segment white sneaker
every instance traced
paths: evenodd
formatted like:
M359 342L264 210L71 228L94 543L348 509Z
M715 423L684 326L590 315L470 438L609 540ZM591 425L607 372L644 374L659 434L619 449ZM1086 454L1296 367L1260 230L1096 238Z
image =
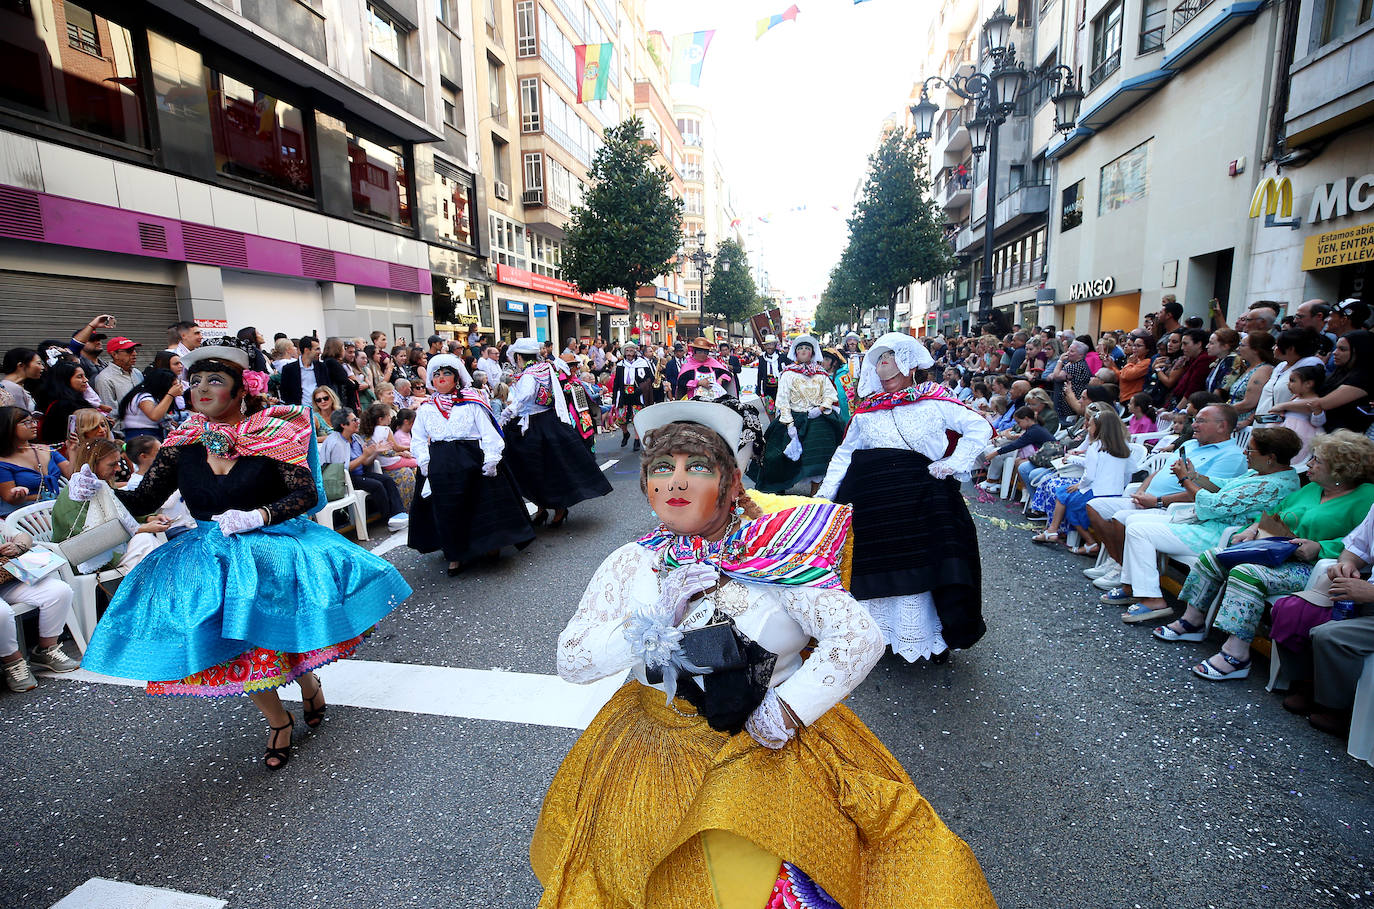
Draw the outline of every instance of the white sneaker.
M979 488L989 493L1000 494L1001 489L1001 485L1000 481L993 481L989 480L978 484Z
M1083 570L1082 572L1084 576L1090 579L1097 579L1102 577L1114 570L1119 571L1121 566L1113 560L1108 559L1100 565L1096 565Z
M1096 587L1103 590L1110 590L1115 587L1119 586L1122 582L1121 570L1119 565L1114 565L1110 572L1092 581L1092 584Z
M396 531L407 527L409 520L409 514L401 513L390 518L387 523L388 529L392 531Z

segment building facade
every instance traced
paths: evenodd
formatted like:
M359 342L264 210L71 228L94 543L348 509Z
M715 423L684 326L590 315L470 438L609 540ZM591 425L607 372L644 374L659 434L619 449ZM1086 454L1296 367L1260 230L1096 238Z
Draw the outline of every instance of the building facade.
M405 0L383 4L330 0L275 5L249 0L170 3L34 0L0 8L0 197L6 216L0 220L0 346L28 345L78 328L97 312L121 315L117 330L154 350L166 346L166 326L181 319L198 320L209 335L253 325L265 334L364 335L379 328L391 338L424 338L433 325L431 265L416 178L418 146L443 140L440 80L433 67L442 26L428 4Z

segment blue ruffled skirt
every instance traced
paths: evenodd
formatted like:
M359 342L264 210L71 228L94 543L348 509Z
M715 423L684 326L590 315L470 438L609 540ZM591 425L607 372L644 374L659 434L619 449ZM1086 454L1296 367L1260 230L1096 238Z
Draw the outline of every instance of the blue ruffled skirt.
M225 537L214 522L205 521L154 550L125 578L98 624L83 659L83 667L96 673L137 680L177 680L259 647L297 655L319 650L362 635L409 595L412 590L392 565L325 527L302 517L252 531Z

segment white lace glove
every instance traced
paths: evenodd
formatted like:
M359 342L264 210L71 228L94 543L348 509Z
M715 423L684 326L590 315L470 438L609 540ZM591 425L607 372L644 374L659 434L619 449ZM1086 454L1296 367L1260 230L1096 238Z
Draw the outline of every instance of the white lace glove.
M495 477L497 474L499 464L499 460L490 461L484 462L482 469L482 475L486 477Z
M928 468L930 475L937 479L944 479L952 476L956 472L954 468L946 462L941 461L932 463Z
M797 430L795 425L788 425L788 433L790 440L784 451L784 455L788 458L795 461L799 460L803 452L803 447L799 439Z
M260 509L254 509L250 511L230 510L213 516L212 520L218 524L221 532L224 536L250 531L260 528L264 525L264 518Z
M819 418L823 412L821 407L811 407L808 412L808 417L811 419Z
M657 606L659 614L675 625L682 619L692 598L713 588L719 583L719 574L717 569L705 563L696 562L681 567L663 576L660 586Z
M508 406L501 411L497 421L499 425L504 425L516 417L516 412L514 408Z
M71 476L68 487L68 493L70 500L78 502L85 502L94 497L105 483L93 473L89 464L82 465L81 471Z
M780 749L795 736L795 731L786 726L785 715L775 689L770 688L759 705L746 722L745 729L757 743L772 750Z

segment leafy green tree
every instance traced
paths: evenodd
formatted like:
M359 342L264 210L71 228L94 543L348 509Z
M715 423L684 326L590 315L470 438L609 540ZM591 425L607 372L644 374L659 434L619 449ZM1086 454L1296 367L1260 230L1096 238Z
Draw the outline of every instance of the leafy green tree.
M634 312L635 291L671 270L680 245L682 201L671 196L671 178L666 170L653 164L654 147L643 139L643 123L636 117L605 131L603 147L597 152L589 173L589 186L581 206L574 207L566 234L562 267L563 275L585 293L620 290L626 292Z
M858 325L863 312L886 305L887 297L860 277L855 266L852 248L847 248L840 261L832 268L827 286L822 293L815 317L817 332L831 331L841 324Z
M746 252L734 238L728 238L720 243L715 254L712 277L707 287L702 309L704 314L708 313L724 320L726 324L743 322L751 316L762 311L761 301L749 267Z
M856 277L885 296L889 326L894 324L896 294L907 284L932 280L948 272L952 265L951 251L943 235L943 214L931 198L927 154L923 145L901 130L891 130L869 158L869 169L862 196L850 221L849 257Z

